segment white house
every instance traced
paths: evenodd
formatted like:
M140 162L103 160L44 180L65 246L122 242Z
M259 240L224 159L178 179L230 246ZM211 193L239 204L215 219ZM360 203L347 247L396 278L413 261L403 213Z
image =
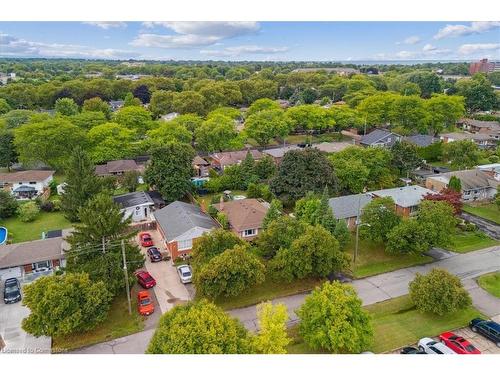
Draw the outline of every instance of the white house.
M121 195L113 197L114 202L120 206L125 219L131 217L133 222L138 222L150 219L150 215L154 207L154 202L150 196L144 192L135 192Z
M37 197L49 190L49 186L53 179L54 171L48 170L28 170L26 171L22 171L10 173L0 173L0 187L10 192L19 200L32 199Z

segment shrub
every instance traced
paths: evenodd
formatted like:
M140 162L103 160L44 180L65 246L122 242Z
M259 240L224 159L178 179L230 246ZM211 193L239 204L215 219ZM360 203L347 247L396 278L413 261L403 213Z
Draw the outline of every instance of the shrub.
M45 212L50 212L54 211L54 206L53 202L49 201L45 201L40 204L40 209Z
M415 278L409 285L411 300L419 311L433 313L438 315L442 315L466 308L471 305L471 299L468 293L464 288L459 278L442 269L435 268L426 275L422 275L417 273Z
M16 199L8 192L6 191L0 190L0 217L1 219L5 219L12 216L17 212L18 208L18 203Z
M20 221L25 222L29 222L34 221L39 214L40 210L38 206L35 201L30 201L19 206L18 210L17 210Z

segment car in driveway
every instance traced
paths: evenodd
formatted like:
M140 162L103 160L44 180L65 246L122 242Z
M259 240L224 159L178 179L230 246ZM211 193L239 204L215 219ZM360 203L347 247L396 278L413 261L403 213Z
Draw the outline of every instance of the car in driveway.
M142 271L137 271L135 274L138 282L143 288L148 289L153 288L156 284L156 280L146 271L140 270Z
M149 247L153 246L153 241L151 235L147 232L141 232L139 235L141 246L145 247Z
M21 293L21 289L19 281L15 278L9 278L5 280L4 287L4 302L7 304L13 303L21 301L22 298Z
M403 347L405 348L401 349L400 354L428 354L414 347Z
M191 283L192 281L192 271L190 266L188 265L182 265L177 267L177 270L181 283L185 284L187 283Z
M500 324L493 321L489 321L479 318L474 318L469 324L469 326L473 332L476 332L487 338L496 344L497 347L500 347Z
M158 262L163 260L162 255L157 247L151 247L147 249L147 254L151 262Z
M141 315L151 315L154 311L154 304L152 299L147 291L139 291L138 294L138 310Z
M430 338L426 337L423 338L418 341L418 346L420 350L428 354L456 354L453 350L447 347L447 346L440 342L438 342Z
M452 332L445 332L440 334L439 338L443 344L444 344L458 354L481 354L481 352L467 340L462 337L457 335Z

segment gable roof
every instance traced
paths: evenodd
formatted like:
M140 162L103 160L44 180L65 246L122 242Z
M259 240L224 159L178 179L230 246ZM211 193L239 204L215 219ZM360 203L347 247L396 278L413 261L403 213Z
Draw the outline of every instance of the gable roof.
M36 182L43 181L52 176L56 172L52 170L27 170L23 171L8 173L0 173L0 183L12 183L36 181Z
M263 153L264 153L271 156L275 158L282 158L288 151L301 149L301 148L295 145L289 145L287 146L283 146L281 147L264 150Z
M115 196L113 198L114 202L121 206L123 208L135 207L141 205L155 205L153 200L147 192L139 191L141 192L136 192Z
M363 209L373 198L368 194L353 194L329 199L329 205L332 209L334 215L336 219L345 219L358 216L359 211Z
M226 214L230 224L236 231L240 232L246 229L252 229L261 228L263 220L269 208L269 204L266 202L262 202L257 199L251 198L248 199L236 200L215 204L214 207L220 212Z
M175 201L161 209L154 212L154 216L158 224L167 238L168 241L172 241L179 236L195 228L202 228L208 230L218 227L217 223L212 218L206 214L197 206L179 201Z
M242 162L246 157L248 152L250 152L255 160L261 159L263 155L259 150L255 150L246 150L234 151L226 152L214 153L210 155L211 158L217 160L221 165L221 166L237 164Z
M192 163L192 165L196 165L207 166L211 164L206 160L198 155L196 155L193 160Z
M452 176L459 178L461 182L462 191L476 189L492 187L490 188L496 188L500 183L492 178L486 173L480 170L476 169L470 170L454 171L452 172L444 173L434 176L428 177L437 181L441 181L447 184Z
M371 132L370 133L363 136L360 141L361 144L370 145L378 142L382 140L387 137L392 135L398 138L400 138L400 136L396 134L386 130L382 129L376 129Z
M369 193L375 197L390 197L394 200L395 204L401 207L410 207L418 205L426 194L436 194L432 190L416 185L410 185L412 186L407 186L395 188L379 190L371 192Z
M500 127L500 123L496 121L483 121L472 119L463 119L462 122L474 127L481 128L488 128L492 129L495 128Z
M118 160L110 161L105 164L101 165L97 165L95 169L97 175L106 175L114 173L124 172L128 171L139 170L139 167L135 160L121 159L123 160Z
M5 268L20 266L31 263L64 258L63 248L64 249L70 248L69 247L62 237L45 239L7 245L0 247L0 269Z
M477 141L488 140L493 140L494 139L487 134L481 133L456 132L451 132L453 133L445 133L441 134L441 139L446 138L450 138L454 140L472 140Z
M422 134L418 134L410 136L404 137L404 140L417 146L421 147L425 147L430 145L438 141L438 138L434 137L430 135Z

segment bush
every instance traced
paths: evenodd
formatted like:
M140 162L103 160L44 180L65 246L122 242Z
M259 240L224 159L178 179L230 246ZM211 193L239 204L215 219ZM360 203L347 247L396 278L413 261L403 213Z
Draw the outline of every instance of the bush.
M14 216L18 209L18 203L16 199L8 192L6 191L0 190L0 219L5 219L9 217Z
M39 214L40 210L38 206L35 201L31 201L20 205L17 211L20 221L25 222L29 222L34 221Z
M54 206L53 202L49 201L45 201L40 204L40 209L45 212L50 212L54 211Z
M471 305L471 299L468 293L464 288L459 278L442 269L435 268L426 275L422 275L417 273L415 278L409 285L411 300L419 311L442 315L460 310L466 308Z

